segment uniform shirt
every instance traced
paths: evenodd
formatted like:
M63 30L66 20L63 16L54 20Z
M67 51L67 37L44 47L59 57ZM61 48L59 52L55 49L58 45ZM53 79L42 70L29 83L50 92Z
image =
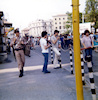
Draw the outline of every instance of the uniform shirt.
M16 40L14 44L14 38L13 38L11 42L11 46L14 46L14 49L23 49L23 44L22 46L21 41L23 41L23 38L18 37L14 37L17 39Z
M42 51L42 53L48 53L50 51L47 49L45 49L45 46L47 46L47 42L46 39L42 38L40 40L40 44Z
M90 36L84 36L82 39L82 43L84 43L86 47L91 47L92 46L91 41L92 43L92 40Z
M57 40L56 44L54 44L51 42L52 44L53 49L54 48L58 48L58 42ZM55 40L54 41L58 39L53 35L52 37L51 35L51 41Z

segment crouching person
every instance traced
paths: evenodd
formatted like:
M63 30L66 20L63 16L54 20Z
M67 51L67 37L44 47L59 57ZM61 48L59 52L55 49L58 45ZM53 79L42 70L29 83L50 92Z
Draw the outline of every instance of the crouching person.
M48 60L48 55L49 51L48 48L50 47L49 43L48 45L46 40L47 38L47 33L48 32L44 31L42 33L42 38L40 40L40 44L42 51L42 53L44 57L44 63L42 72L46 73L50 73L51 72L47 70Z
M21 39L19 31L17 28L14 32L16 36L16 37L13 38L11 42L11 48L13 46L14 47L15 55L18 65L19 70L20 72L19 77L22 77L23 75L23 69L25 62L25 58L23 48L24 43L22 37Z

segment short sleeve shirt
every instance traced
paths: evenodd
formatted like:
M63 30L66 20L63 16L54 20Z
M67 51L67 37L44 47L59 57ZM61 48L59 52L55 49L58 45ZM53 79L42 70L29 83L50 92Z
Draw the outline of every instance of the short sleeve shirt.
M49 52L48 49L45 49L45 46L47 46L47 41L43 38L40 39L41 50L42 48L42 53L48 53Z
M91 41L92 43L92 40L90 36L84 36L82 39L82 43L84 43L86 47L91 47L92 46Z
M58 42L57 40L56 44L53 44L52 42L52 47L57 48L58 48ZM54 42L57 38L53 35L52 37L51 35L51 41L54 40Z

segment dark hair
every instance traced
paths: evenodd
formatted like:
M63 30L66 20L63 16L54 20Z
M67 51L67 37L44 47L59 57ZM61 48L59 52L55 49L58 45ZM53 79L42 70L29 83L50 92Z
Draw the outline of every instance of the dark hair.
M42 36L43 38L46 34L47 36L47 32L45 31L42 32Z
M80 34L83 35L84 35L84 33Z
M88 34L89 32L89 30L85 30L84 33L85 36L87 32Z
M56 29L54 32L55 35L55 33L59 33L58 29L57 31Z
M19 33L19 29L18 28L14 30L14 33Z

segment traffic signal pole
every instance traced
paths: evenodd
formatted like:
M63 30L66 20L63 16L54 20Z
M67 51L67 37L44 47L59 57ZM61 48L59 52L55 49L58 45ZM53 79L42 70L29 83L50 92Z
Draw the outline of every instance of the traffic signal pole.
M75 68L75 74L76 82L76 86L77 100L84 100L83 93L82 78L81 70L81 66L80 51L80 41L79 26L79 0L72 0L72 5L73 11L72 15L73 14L72 18L73 22L73 41L74 45L73 43L74 47L74 54Z

